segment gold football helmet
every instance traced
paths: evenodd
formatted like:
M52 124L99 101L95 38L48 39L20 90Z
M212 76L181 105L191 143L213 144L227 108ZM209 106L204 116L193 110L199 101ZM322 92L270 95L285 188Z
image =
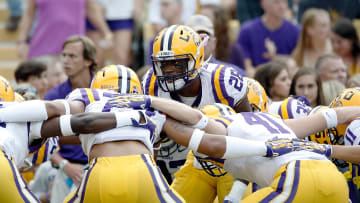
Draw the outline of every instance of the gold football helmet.
M162 90L168 92L177 91L190 85L198 75L204 59L204 46L207 41L207 37L203 40L201 40L200 36L193 30L190 27L182 25L174 25L163 29L154 39L152 60L154 72L156 76L159 85ZM165 73L165 68L171 65L175 67L176 72Z
M331 108L333 108L345 106L360 106L360 88L356 87L354 88L349 88L345 89L339 93L339 95L331 102L330 107ZM344 137L347 126L348 125L338 125L336 128L339 135L340 136L343 138ZM340 143L338 144L344 144L342 143L344 142Z
M10 84L4 77L0 76L0 101L10 102L15 100L14 92L13 89Z
M98 89L108 89L121 93L131 93L142 94L141 82L140 81L136 73L131 69L122 65L109 65L97 72L92 82L91 87L91 88Z
M246 80L248 85L248 90L247 97L250 104L251 108L253 112L261 112L259 111L267 112L268 110L268 104L269 106L268 98L264 89L261 84L257 81L253 79L248 77L244 77L244 80Z

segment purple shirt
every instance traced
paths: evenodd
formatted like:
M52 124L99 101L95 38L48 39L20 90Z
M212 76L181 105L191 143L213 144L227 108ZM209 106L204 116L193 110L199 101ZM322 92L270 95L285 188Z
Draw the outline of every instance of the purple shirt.
M269 61L269 59L263 57L263 54L267 52L267 50L265 47L265 39L268 38L274 42L277 50L277 54L290 55L297 43L298 38L300 30L299 27L284 19L281 27L275 31L271 31L266 28L261 19L261 17L248 21L242 25L239 36L238 41L237 41L241 46L244 52L245 59L251 59L254 66L260 65Z
M29 53L28 58L32 58L43 55L56 54L60 54L62 49L62 45L67 38L73 35L85 35L85 16L86 0L36 0L36 9L37 15L36 19L37 25L31 38L29 49Z
M81 145L60 145L60 147L59 154L64 158L70 161L70 162L81 163L83 164L88 163L88 158L84 153L82 149ZM64 99L72 90L71 84L69 79L62 83L52 89L48 91L44 97L44 100ZM93 77L95 75L92 75L92 79Z

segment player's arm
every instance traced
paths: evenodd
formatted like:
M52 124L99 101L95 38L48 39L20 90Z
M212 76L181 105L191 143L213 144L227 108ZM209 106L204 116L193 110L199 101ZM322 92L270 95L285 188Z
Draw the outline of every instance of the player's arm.
M77 133L80 134L98 133L107 130L114 128L132 125L133 120L140 123L145 122L145 117L140 111L134 110L133 111L115 112L91 112L83 113L72 115L64 115L49 120L43 123L41 130L41 137L66 136L71 136Z
M284 123L288 125L295 133L297 137L302 139L310 135L328 128L336 127L339 124L345 124L350 122L355 118L360 116L360 107L341 107L332 109L328 109L308 116L299 118L293 119L284 120Z
M284 151L285 147L285 146L289 146L286 141L281 143L271 142L262 142L247 140L240 138L221 135L209 134L202 131L198 129L194 129L172 119L168 118L164 125L163 130L167 135L171 139L172 139L179 144L189 148L190 149L197 152L202 153L215 158L223 158L227 159L254 156L263 156L270 157L280 155L290 148L289 148ZM280 147L274 147L275 145L280 146L284 146L284 148Z
M18 122L37 121L41 121L46 120L50 118L66 114L83 112L85 107L83 103L79 101L53 100L55 101L30 100L32 101L27 101L23 102L0 109L0 121L5 122Z
M330 157L330 158L334 158L342 160L356 164L360 164L360 147L359 145L353 146L334 145L332 145L332 146L332 153Z

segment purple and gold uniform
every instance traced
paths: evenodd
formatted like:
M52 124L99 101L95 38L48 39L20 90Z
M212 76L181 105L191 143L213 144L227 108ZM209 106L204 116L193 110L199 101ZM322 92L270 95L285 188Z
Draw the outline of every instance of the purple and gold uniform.
M305 97L291 96L289 96L289 97L282 101L277 102L273 102L270 104L269 111L271 113L279 115L282 119L290 119L302 117L307 116L308 114L311 110L312 109L309 104Z
M20 174L18 170L22 165L28 154L37 151L41 146L44 141L41 137L39 128L41 128L42 122L29 122L25 123L0 123L0 150L1 179L0 202L38 202L37 198L32 194L27 185L27 184Z
M235 178L242 179L255 183L262 188L244 199L242 202L348 202L348 189L344 177L337 169L325 156L306 151L296 151L275 158L253 157L237 159L226 159L223 168ZM295 138L296 136L292 130L284 124L283 120L277 117L267 113L256 113L247 112L229 116L233 121L228 128L228 136L232 136L247 139L261 141L277 136L282 137Z
M133 155L113 157L98 157L91 160L90 167L86 173L77 191L66 198L65 202L89 202L114 202L118 201L131 202L183 202L180 196L169 187L150 154ZM94 134L79 135L85 154L89 155L93 145L127 140L135 140L141 142L148 148L150 152L153 152L153 144L158 138L161 129L166 117L158 112L154 112L151 117L152 122L156 125L156 129L154 133L150 129L140 128L132 126L126 126L109 130ZM85 105L85 112L106 112L129 111L135 110L128 108L117 108L116 97L121 95L113 91L97 89L77 89L68 96L68 100L75 100L82 101Z
M209 63L200 68L199 75L201 82L201 88L197 97L183 97L173 92L165 92L158 86L158 82L152 69L148 71L143 80L143 84L144 94L156 96L163 98L173 99L193 107L194 108L200 108L208 104L221 103L225 104L233 108L244 98L246 97L247 91L247 84L236 70L230 67ZM165 164L169 174L173 175L185 162L186 156L189 151L184 147L178 145L172 141L160 144L163 145L158 153L157 164Z

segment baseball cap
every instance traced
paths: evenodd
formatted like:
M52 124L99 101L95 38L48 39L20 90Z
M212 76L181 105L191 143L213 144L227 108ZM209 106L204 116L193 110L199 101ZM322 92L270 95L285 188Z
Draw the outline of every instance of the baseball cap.
M197 32L202 31L207 32L210 36L214 36L214 26L210 19L206 16L202 15L197 14L199 15L194 15L189 18L186 23L186 25L192 28Z

